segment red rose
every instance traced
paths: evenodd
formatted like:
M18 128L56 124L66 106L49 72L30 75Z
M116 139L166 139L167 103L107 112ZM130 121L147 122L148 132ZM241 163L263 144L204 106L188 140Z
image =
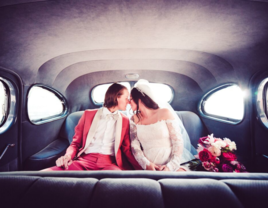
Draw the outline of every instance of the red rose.
M224 152L223 151L222 156L224 159L225 160L229 161L233 161L237 159L236 155L234 153L230 152Z
M216 165L220 164L220 159L217 157L213 157L209 160L212 162L216 164Z
M206 149L202 150L204 151L200 151L198 155L199 155L199 158L202 162L209 161L212 157L211 153Z
M203 137L199 139L198 143L204 147L206 148L210 146L210 145L209 141L208 143L209 139L208 137Z

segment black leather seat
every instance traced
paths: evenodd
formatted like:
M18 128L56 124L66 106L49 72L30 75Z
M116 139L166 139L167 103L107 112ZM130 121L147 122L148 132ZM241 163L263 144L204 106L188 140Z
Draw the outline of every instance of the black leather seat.
M64 155L67 148L70 144L68 140L64 139L57 139L51 143L43 149L30 157L25 161L24 166L24 170L40 170L49 167L54 166L55 164L56 159Z
M66 119L63 125L59 135L59 139L54 141L42 150L28 158L24 164L24 170L40 170L45 168L50 167L55 165L55 160L59 157L65 154L65 151L71 142L74 134L74 129L82 115L84 111L79 111L70 114ZM195 113L187 111L178 111L177 113L185 127L189 135L191 141L194 146L191 150L192 154L196 154L196 146L200 137L207 135L206 129L202 123L200 119Z
M188 111L176 111L177 114L181 120L188 134L191 141L192 147L191 152L194 156L197 152L195 148L197 148L198 141L200 137L207 136L208 134L208 132L206 128L203 124L200 118L195 113Z
M108 171L69 171L65 172L22 172L0 173L0 185L1 207L6 208L20 207L35 208L59 207L70 208L77 207L82 208L86 207L97 208L137 208L146 208L150 207L159 208L184 207L228 208L233 207L237 208L242 207L267 207L268 201L267 195L268 191L268 174L258 173L245 173L241 174L233 173L211 173L207 172L185 173L171 173L144 171L126 171L122 172ZM133 176L135 172L137 177Z

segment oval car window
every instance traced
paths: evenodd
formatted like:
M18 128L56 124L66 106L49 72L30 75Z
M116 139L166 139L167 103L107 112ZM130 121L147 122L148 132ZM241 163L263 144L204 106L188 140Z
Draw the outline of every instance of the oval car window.
M155 92L156 99L162 102L169 102L169 103L171 102L173 98L173 94L172 90L168 85L159 83L150 83L151 89L152 87L153 92Z
M265 114L266 112L266 117L268 117L268 91L266 87L265 103L266 107L265 110L266 110ZM268 82L265 84L268 85ZM267 87L268 87L268 86L267 85Z
M257 111L259 119L263 125L267 128L268 128L268 78L264 78L266 79L262 80L258 87L256 102Z
M244 98L242 90L236 85L231 85L224 87L217 90L217 89L213 90L210 93L206 94L202 100L202 104L203 114L208 116L212 118L212 117L219 118L219 116L221 120L225 120L230 121L234 123L241 121L244 115Z
M8 97L6 95L6 91L4 86L2 82L0 80L0 125L1 127L4 122L6 117L6 106L8 99Z
M99 85L94 88L93 87L92 94L92 100L93 100L95 104L102 104L104 102L105 94L107 90L112 84L112 83L108 84L105 84ZM130 86L129 82L119 82L119 84L124 85L126 88L127 86L127 88L130 93Z
M30 120L34 123L41 120L46 120L46 119L59 116L63 114L65 109L64 102L57 97L53 92L46 89L42 87L37 86L33 86L30 90L28 97L28 115Z
M8 80L4 78L0 77L0 134L4 133L6 131L11 127L14 122L16 118L16 90L13 84Z

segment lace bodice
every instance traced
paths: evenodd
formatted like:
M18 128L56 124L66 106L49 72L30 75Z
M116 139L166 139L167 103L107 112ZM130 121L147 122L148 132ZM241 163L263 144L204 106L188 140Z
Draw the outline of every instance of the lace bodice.
M181 133L176 120L166 120L158 121L157 123L148 125L136 125L132 119L130 121L130 135L132 151L135 158L142 168L146 170L146 165L149 165L151 162L157 165L166 165L171 171L175 171L180 168L181 158L183 151L183 142L182 138ZM141 148L142 145L143 151Z

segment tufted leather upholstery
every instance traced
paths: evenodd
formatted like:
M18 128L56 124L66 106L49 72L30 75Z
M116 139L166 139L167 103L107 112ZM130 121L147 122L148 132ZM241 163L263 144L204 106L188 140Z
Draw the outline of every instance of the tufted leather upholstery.
M123 207L132 208L147 208L151 207L160 208L183 207L204 207L208 208L245 207L267 207L268 201L267 195L268 191L268 174L260 174L204 173L157 173L159 179L150 179L150 175L155 176L151 172L145 173L145 171L115 172L107 171L97 172L62 172L54 173L35 172L7 173L0 173L0 185L1 207L5 208L22 207L33 208L52 207L59 207L70 208L77 207L81 208L86 207L97 208L114 207L119 208ZM108 178L98 178L102 173L113 176ZM142 177L138 178L132 176L133 172Z
M84 111L79 111L70 114L66 119L64 123L60 132L60 139L54 141L42 150L39 152L33 155L26 160L24 164L24 170L40 170L54 165L57 158L65 154L66 149L72 141L74 133L75 126L76 126ZM188 133L191 140L192 144L196 145L199 138L207 134L206 130L199 117L195 113L187 111L178 111L177 113L184 125ZM192 146L191 152L195 155L197 150Z

